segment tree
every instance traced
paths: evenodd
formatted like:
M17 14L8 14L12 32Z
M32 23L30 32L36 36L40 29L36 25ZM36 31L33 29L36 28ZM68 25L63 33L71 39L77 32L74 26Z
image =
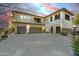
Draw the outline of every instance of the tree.
M74 21L72 21L74 25L77 25L78 27L79 23L79 14L76 15L78 16L74 17L76 18L72 20Z
M12 17L11 19L12 15L12 14L11 10L16 8L17 6L17 4L15 3L11 4L13 3L0 3L0 22L3 26L1 27L5 27L6 23L8 25L9 25L12 32L14 31L14 27L12 23ZM5 28L5 29L6 29L7 28Z
M74 40L72 41L72 49L73 49L75 55L79 56L79 31L78 31L78 37L74 38ZM77 27L78 28L79 25L79 14L76 15L75 19L73 19L73 21L72 21L74 25L76 25ZM74 34L74 31L77 31L75 30L73 31ZM78 29L79 30L79 29Z
M78 31L77 30L78 33L77 33L79 37L79 15L78 13L75 18L76 19L72 19L74 20L72 21L75 26L76 24Z

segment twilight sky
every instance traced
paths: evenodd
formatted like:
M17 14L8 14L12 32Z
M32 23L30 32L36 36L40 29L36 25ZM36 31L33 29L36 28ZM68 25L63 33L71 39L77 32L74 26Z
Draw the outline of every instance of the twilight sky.
M4 4L3 2L3 5L10 5L10 7L17 10L26 12L31 13L42 16L44 16L48 15L52 13L58 9L63 8L65 8L73 12L79 13L79 4L77 3L15 3L9 4L11 3ZM1 7L0 5L0 12L5 11L9 8L8 7L4 8L6 7ZM2 9L2 10L1 11L1 9Z

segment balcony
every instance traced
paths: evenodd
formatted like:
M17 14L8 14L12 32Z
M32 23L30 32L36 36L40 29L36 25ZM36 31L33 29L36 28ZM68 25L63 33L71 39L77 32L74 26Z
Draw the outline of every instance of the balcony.
M37 23L41 24L42 23L40 18L34 18L34 23Z

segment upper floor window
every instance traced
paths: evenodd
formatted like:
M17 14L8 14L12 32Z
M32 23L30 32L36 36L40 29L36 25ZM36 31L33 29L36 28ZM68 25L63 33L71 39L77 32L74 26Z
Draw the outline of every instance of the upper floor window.
M70 16L66 14L65 15L65 19L69 21L70 21Z
M24 21L24 16L22 15L21 14L19 22L20 21Z
M22 20L23 18L25 17L21 15L22 16L20 16Z
M50 22L52 22L52 15L50 18Z
M20 18L23 19L30 19L31 17L32 16L25 15L21 15Z
M55 15L55 20L59 20L60 18L60 13L59 13Z
M27 19L30 19L32 17L28 15L27 14Z
M41 23L41 19L39 18L34 18L34 22L39 23Z
M28 18L26 17L28 16L24 16L24 19Z

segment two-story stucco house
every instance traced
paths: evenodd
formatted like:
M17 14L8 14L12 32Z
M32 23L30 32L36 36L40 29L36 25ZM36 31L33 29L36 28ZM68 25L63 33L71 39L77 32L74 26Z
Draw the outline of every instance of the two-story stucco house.
M68 10L64 8L63 8L61 9L60 9L49 15L45 17L44 16L45 24L45 32L58 33L62 31L64 29L68 30L70 32L72 28L73 24L72 23L72 17L74 14Z
M29 14L24 12L18 11L12 11L13 16L12 17L11 19L13 20L10 21L12 25L10 25L8 26L11 27L13 25L15 29L14 33L22 34L29 33L39 33L44 31L44 22L43 17L35 15Z
M14 33L34 33L45 32L54 33L58 33L62 31L62 29L67 29L65 30L71 31L73 25L72 22L72 17L74 14L68 10L64 8L60 9L49 15L44 17L39 16L30 14L24 12L18 11L12 11L12 15L14 16L11 17L12 21L11 19L9 27L11 27L11 25L13 25L15 29Z

